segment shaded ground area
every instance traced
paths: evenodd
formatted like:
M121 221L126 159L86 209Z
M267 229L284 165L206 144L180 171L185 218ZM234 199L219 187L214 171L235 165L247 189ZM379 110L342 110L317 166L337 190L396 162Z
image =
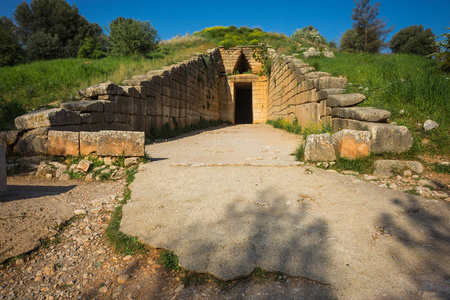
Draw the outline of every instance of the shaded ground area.
M55 228L63 223L72 217L74 209L70 202L70 196L69 192L77 186L70 182L56 186L48 184L48 181L42 180L34 180L30 181L27 177L15 177L17 178L8 180L8 191L7 195L0 197L0 263L6 259L32 250L39 246L42 240L48 239L57 233Z
M347 299L378 298L417 298L429 289L436 295L449 296L450 276L450 213L448 203L441 200L426 199L382 188L362 181L354 177L330 173L311 167L299 166L289 154L295 150L300 137L263 125L242 125L221 128L165 143L150 145L146 151L155 159L138 174L132 186L132 200L125 206L121 229L153 247L173 250L178 255L181 265L190 270L211 273L225 280L246 276L257 266L269 271L304 277L327 286L326 297Z

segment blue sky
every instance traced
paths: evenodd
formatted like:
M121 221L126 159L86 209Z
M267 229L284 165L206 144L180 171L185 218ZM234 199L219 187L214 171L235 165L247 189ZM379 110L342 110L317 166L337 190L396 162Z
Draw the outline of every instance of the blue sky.
M125 1L97 0L68 0L71 5L75 3L81 13L88 21L97 23L103 26L119 16L138 19L151 22L163 39L168 39L179 34L193 33L207 27L219 25L228 26L233 25L238 26L260 27L264 30L291 35L296 28L302 28L308 25L313 25L328 39L338 41L340 37L352 24L351 17L352 9L355 5L352 0L292 1L202 1L191 0L183 1L141 1L131 0ZM390 25L395 25L394 31L388 38L401 29L411 25L422 24L426 28L431 28L436 35L442 34L450 24L450 0L377 0L381 4L379 17L387 17ZM1 0L0 16L11 16L17 6L22 0Z

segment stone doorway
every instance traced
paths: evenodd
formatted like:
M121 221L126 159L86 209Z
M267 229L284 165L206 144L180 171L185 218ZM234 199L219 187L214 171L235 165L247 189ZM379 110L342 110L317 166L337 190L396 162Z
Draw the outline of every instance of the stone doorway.
M235 124L253 124L253 114L252 83L241 83L235 85Z

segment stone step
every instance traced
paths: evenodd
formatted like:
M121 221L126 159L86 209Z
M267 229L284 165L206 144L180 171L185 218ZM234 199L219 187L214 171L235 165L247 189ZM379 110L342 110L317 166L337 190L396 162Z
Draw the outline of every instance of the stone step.
M67 102L61 104L60 107L66 109L66 110L84 112L103 112L103 103L97 100L83 100L79 101Z
M330 107L345 107L354 106L364 101L365 100L365 96L361 94L355 93L353 94L344 94L330 95L327 100L327 106Z
M15 124L18 130L28 130L43 127L47 127L69 125L76 125L81 123L81 118L79 113L61 108L53 108L55 109L50 109L31 112L24 115L20 116L15 119Z
M343 94L345 91L345 89L337 88L333 88L331 89L323 89L318 91L319 100L324 100L328 98L331 95Z
M336 107L332 109L332 116L341 118L346 119L350 119L362 121L375 122L380 123L385 122L389 118L391 114L389 111L375 108L371 107L348 107L346 108Z
M413 138L407 127L394 125L385 123L377 123L346 119L335 118L333 121L333 132L337 132L343 129L370 131L371 135L371 151L374 153L386 153L390 152L397 153L402 153L408 151L412 146L413 142Z

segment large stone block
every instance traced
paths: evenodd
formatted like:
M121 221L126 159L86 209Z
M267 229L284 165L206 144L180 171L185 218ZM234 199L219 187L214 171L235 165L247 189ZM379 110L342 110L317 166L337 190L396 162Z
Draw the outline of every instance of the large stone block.
M314 162L321 161L332 161L336 160L336 156L334 147L332 141L331 135L328 133L323 134L315 135L309 135L306 140L304 156L305 161L310 161Z
M413 138L408 129L404 126L399 126L390 124L366 122L347 119L340 119L333 119L333 131L336 132L343 129L360 130L369 131L371 134L371 152L378 153L386 153L390 152L397 153L402 153L408 151L412 146L413 142Z
M341 118L372 122L385 122L390 117L391 113L386 110L378 109L371 107L352 107L344 108L336 107L332 109L332 116Z
M365 100L365 96L361 94L355 93L353 94L342 94L330 95L327 99L327 106L330 107L347 107L356 105L364 101Z
M119 97L115 102L115 112L118 114L134 114L135 110L135 99L130 97Z
M423 172L424 169L422 164L417 161L410 161L388 160L377 160L374 165L375 170L374 171L374 175L384 177L390 177L396 174L403 174L403 171L406 169L410 170L419 174Z
M337 88L333 89L325 89L319 90L318 94L319 100L324 100L328 98L328 96L333 95L339 94L343 94L345 91L345 89L340 89Z
M24 134L18 141L14 147L14 152L18 154L26 156L31 155L38 155L47 153L47 138L48 128L39 128L30 131Z
M61 104L60 107L66 109L66 110L84 112L103 112L103 103L99 101L93 100L82 100L80 101L66 102Z
M98 149L97 154L101 156L144 156L145 136L145 132L119 131L100 131L99 134Z
M7 177L6 166L5 147L4 145L0 145L0 196L2 196L6 194L7 192Z
M317 89L321 90L324 89L345 89L347 84L347 79L345 78L331 77L322 77L318 79L318 84Z
M90 155L97 152L98 148L99 138L99 133L97 132L82 132L84 131L80 132L80 155L84 156L89 155Z
M80 146L79 141L79 132L61 131L56 131L50 130L48 133L48 140L47 147L48 149L47 153L51 155L62 156L72 155L73 156L79 156L79 150Z
M334 134L332 137L333 144L336 152L340 156L348 159L352 159L369 156L370 154L370 131L362 131L350 130L344 129Z
M44 127L60 126L67 125L77 125L81 123L81 118L79 113L71 111L61 108L57 108L53 109L43 110L31 112L16 118L15 123L17 129L22 130L27 130Z
M109 82L108 83L104 83L92 86L89 87L78 91L79 95L82 97L87 98L91 98L95 99L99 97L97 96L104 95L125 95L125 91L119 86L113 83Z

